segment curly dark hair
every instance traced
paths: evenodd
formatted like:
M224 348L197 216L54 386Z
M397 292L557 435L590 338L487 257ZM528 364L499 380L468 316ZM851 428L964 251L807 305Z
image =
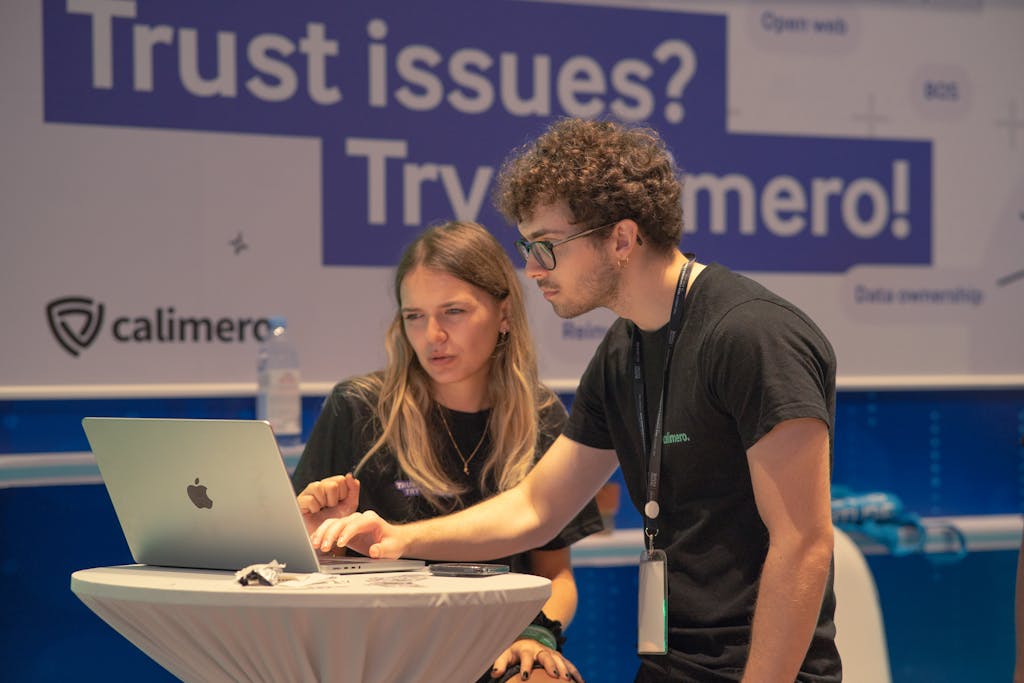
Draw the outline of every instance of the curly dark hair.
M577 224L592 227L629 217L637 223L644 240L660 251L677 246L682 232L681 176L660 135L650 128L630 127L614 122L565 118L557 121L536 140L514 151L502 166L494 192L494 202L500 212L512 223L528 220L537 207L563 200L567 202Z

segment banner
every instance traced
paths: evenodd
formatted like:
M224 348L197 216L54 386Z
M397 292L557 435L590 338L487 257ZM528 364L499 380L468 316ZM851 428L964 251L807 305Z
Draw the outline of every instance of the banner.
M427 225L453 218L481 221L510 249L518 234L490 205L493 180L504 158L560 116L609 118L652 126L662 134L685 172L683 248L746 273L798 304L820 323L837 348L841 379L957 376L991 379L1024 373L1024 324L1019 302L1024 286L1024 64L1024 9L1012 5L762 2L593 5L511 0L353 3L102 0L14 0L2 9L2 142L6 160L0 192L4 317L17 330L0 361L0 387L253 382L255 345L271 315L285 315L302 353L304 380L320 385L381 366L381 338L394 310L392 269L404 245ZM524 280L544 378L571 387L613 317L605 310L563 322Z

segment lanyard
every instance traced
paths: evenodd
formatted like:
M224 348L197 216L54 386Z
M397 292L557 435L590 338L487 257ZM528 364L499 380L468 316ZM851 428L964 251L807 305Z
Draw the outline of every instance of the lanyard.
M647 501L644 507L645 531L648 549L653 550L654 537L658 534L658 518L660 510L658 500L662 447L662 434L668 381L674 345L683 324L686 290L692 266L695 260L695 254L685 254L688 260L681 270L677 283L668 328L667 348L656 420L650 446L647 442L647 406L640 337L634 325L632 336L634 364L633 370L634 394L643 451L650 455L647 470Z

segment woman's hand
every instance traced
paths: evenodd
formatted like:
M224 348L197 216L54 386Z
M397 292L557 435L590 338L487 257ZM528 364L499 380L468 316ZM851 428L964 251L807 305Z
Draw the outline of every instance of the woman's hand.
M516 641L496 658L491 673L492 678L499 678L504 675L509 666L519 663L522 673L521 680L541 680L558 679L583 683L583 679L575 666L558 651L551 649L532 639L521 639ZM534 673L534 663L541 665L548 677L538 676L539 672Z
M298 496L297 500L308 533L312 535L325 521L349 516L357 510L359 501L360 482L351 474L330 477L309 483Z

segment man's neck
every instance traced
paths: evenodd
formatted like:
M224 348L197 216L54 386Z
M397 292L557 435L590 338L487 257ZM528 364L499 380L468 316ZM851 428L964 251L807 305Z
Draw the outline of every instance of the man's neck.
M663 327L669 322L673 302L680 273L688 258L677 249L673 249L669 256L652 255L645 259L628 265L629 271L624 273L618 300L612 310L618 315L631 321L644 331L654 331ZM695 262L691 270L687 291L704 266Z

